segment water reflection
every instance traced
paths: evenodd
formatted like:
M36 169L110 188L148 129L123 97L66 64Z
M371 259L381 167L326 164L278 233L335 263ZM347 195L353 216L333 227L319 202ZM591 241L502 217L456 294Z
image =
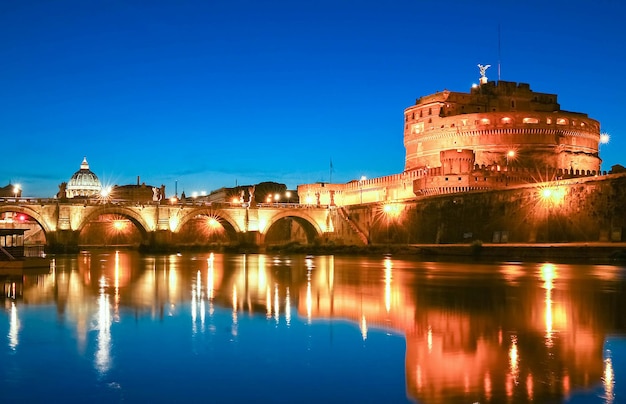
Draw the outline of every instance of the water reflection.
M130 252L101 253L87 252L77 256L58 257L50 273L24 277L11 287L5 287L9 315L8 348L18 348L20 323L17 311L21 303L54 304L59 317L74 322L80 351L84 350L91 330L96 332L95 370L102 376L115 370L112 327L126 313L162 320L188 308L192 335L198 338L210 330L214 333L213 317L218 307L230 312L229 333L233 342L239 338L241 318L253 316L289 328L300 318L309 325L319 320L333 319L350 321L359 329L361 338L353 344L364 344L373 328L403 335L406 339L405 370L406 394L410 399L425 403L464 402L543 402L565 400L577 391L601 389L602 402L613 403L616 396L616 375L626 369L615 369L613 347L604 345L608 335L624 335L624 321L620 311L626 300L621 268L548 264L510 264L495 265L409 262L390 258L379 259L323 257L207 254L160 256L143 256Z

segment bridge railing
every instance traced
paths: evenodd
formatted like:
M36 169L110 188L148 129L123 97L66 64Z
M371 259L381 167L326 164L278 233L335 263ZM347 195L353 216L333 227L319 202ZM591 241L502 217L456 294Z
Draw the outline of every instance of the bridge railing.
M17 205L21 204L34 205L43 205L62 204L75 205L80 204L93 206L98 205L136 206L155 206L160 205L181 206L192 206L197 207L204 206L216 208L246 208L250 206L247 202L242 203L226 202L218 202L179 200L173 203L169 200L153 201L138 201L115 199L89 198L70 198L66 199L48 198L39 198L21 197L17 198L11 197L0 197L0 205ZM304 204L289 202L272 202L270 203L257 203L255 206L259 208L279 208L294 209L317 208L328 208L328 205Z

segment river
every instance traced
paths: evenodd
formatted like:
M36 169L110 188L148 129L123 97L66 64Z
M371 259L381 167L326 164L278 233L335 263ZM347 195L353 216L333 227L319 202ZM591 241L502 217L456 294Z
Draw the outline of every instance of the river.
M14 276L2 276L4 309L0 313L0 393L3 402L126 403L192 402L323 403L355 402L382 403L619 403L626 398L626 269L618 265L579 265L552 263L519 263L431 262L388 257L186 253L171 255L146 255L131 251L89 250L76 255L52 256L50 269Z

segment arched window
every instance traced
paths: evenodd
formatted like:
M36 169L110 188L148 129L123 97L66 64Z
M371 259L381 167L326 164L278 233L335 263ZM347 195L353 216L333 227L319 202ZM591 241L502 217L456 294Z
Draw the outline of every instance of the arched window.
M568 124L568 120L565 118L557 118L556 123L558 125L566 125Z
M538 124L539 122L540 121L536 118L528 117L524 118L523 119L523 123L526 124Z

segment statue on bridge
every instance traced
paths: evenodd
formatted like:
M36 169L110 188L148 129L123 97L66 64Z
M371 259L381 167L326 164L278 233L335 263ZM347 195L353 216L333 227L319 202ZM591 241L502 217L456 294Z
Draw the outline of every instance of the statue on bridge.
M155 202L157 202L161 201L162 197L161 193L159 188L155 187L152 187L153 196L152 199Z
M67 196L66 193L67 182L63 182L57 187L59 187L59 191L56 196L57 199L66 199Z
M248 188L249 198L248 202L248 206L255 206L252 204L255 204L254 199L255 190L255 186L252 186Z

